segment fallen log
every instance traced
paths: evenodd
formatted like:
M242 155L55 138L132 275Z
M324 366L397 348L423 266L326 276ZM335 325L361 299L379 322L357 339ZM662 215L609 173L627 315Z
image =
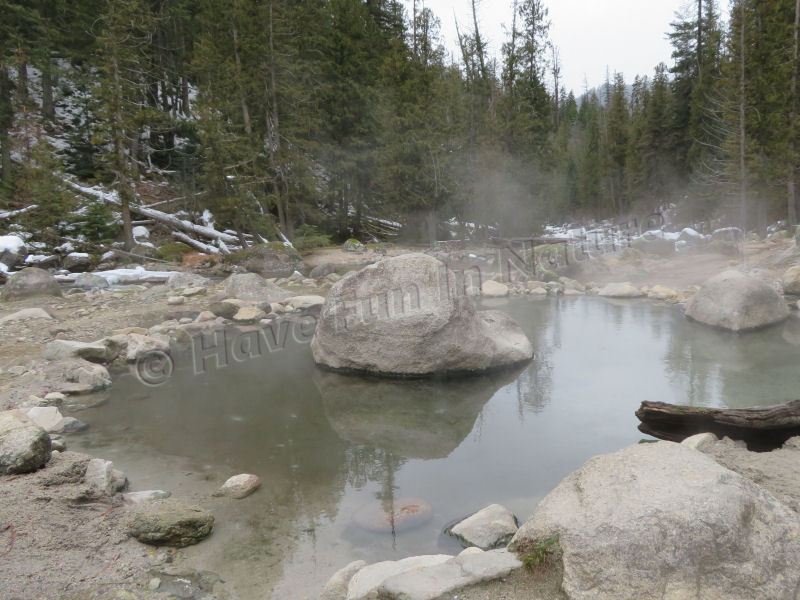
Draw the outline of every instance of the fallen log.
M641 422L638 428L642 432L658 438L678 442L697 433L710 432L721 438L726 436L732 439L745 441L751 450L767 450L779 447L789 438L800 435L800 400L795 400L784 404L736 409L724 409L676 405L660 402L643 401L640 407L635 413Z

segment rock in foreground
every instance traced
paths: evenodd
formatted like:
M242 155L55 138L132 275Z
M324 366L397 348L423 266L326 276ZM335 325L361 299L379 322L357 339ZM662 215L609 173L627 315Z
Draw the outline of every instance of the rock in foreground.
M14 474L31 472L44 466L51 457L51 443L49 435L20 411L13 410L0 412L0 474Z
M781 322L787 318L789 313L787 306L776 290L759 280L734 270L728 270L708 280L697 293L688 300L685 313L687 317L705 324L738 332L756 329Z
M442 598L460 589L506 576L512 571L522 567L522 563L509 551L502 549L485 552L476 548L469 548L457 556L441 555L427 555L411 557L396 561L386 561L364 566L360 563L352 563L334 575L325 587L323 600L373 600L379 598L389 600L433 600Z
M594 457L560 483L539 505L511 542L511 547L522 552L556 535L563 552L564 577L562 586L571 600L686 599L719 598L793 600L800 585L800 517L757 484L725 468L699 452L669 441L631 446L612 454Z
M187 505L172 498L168 498L143 505L135 514L129 529L130 535L139 541L147 544L161 546L183 547L197 543L209 535L213 526L214 518L210 513L199 507Z
M492 504L468 517L450 528L447 532L458 539L467 547L473 546L485 550L501 547L506 545L517 531L517 522L515 516L504 506L497 504Z
M56 296L60 297L62 293L59 285L55 278L50 275L47 271L34 267L28 267L13 275L8 281L0 292L0 299L7 301L14 301L37 296Z
M515 364L532 358L532 347L526 335L513 319L498 311L477 311L444 263L425 254L408 254L386 259L346 276L334 284L322 309L312 347L314 358L318 364L335 369L352 370L399 376L421 376L439 373L475 372Z

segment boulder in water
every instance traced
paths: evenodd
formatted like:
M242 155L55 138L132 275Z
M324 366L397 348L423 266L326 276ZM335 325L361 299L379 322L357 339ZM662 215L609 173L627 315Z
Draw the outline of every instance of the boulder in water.
M500 311L477 311L452 272L441 261L424 254L407 254L382 260L357 272L351 272L333 286L322 309L312 346L313 357L319 365L334 369L362 371L397 376L422 376L440 373L477 372L519 363L533 358L531 343L517 323Z
M711 278L687 301L685 313L687 317L705 324L738 332L756 329L781 322L787 318L789 313L786 304L774 288L759 280L734 270L728 270Z

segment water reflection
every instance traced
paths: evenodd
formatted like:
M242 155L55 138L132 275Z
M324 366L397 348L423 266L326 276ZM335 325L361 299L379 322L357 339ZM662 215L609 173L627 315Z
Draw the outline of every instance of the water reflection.
M329 372L317 369L312 378L322 398L325 414L334 431L344 440L356 444L379 448L386 452L408 458L430 459L447 457L465 438L472 430L483 406L502 387L517 380L524 367L486 375L448 380L403 380L357 377Z

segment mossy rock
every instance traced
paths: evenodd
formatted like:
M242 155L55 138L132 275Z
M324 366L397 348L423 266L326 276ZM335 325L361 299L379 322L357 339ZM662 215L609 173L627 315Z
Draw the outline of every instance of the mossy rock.
M343 250L349 252L365 252L366 248L363 243L356 239L351 238L344 242L343 246Z
M223 262L243 267L246 271L256 273L266 278L273 277L283 277L291 275L295 271L302 272L306 268L301 255L297 250L280 242L269 242L264 244L260 244L231 254L224 257Z

